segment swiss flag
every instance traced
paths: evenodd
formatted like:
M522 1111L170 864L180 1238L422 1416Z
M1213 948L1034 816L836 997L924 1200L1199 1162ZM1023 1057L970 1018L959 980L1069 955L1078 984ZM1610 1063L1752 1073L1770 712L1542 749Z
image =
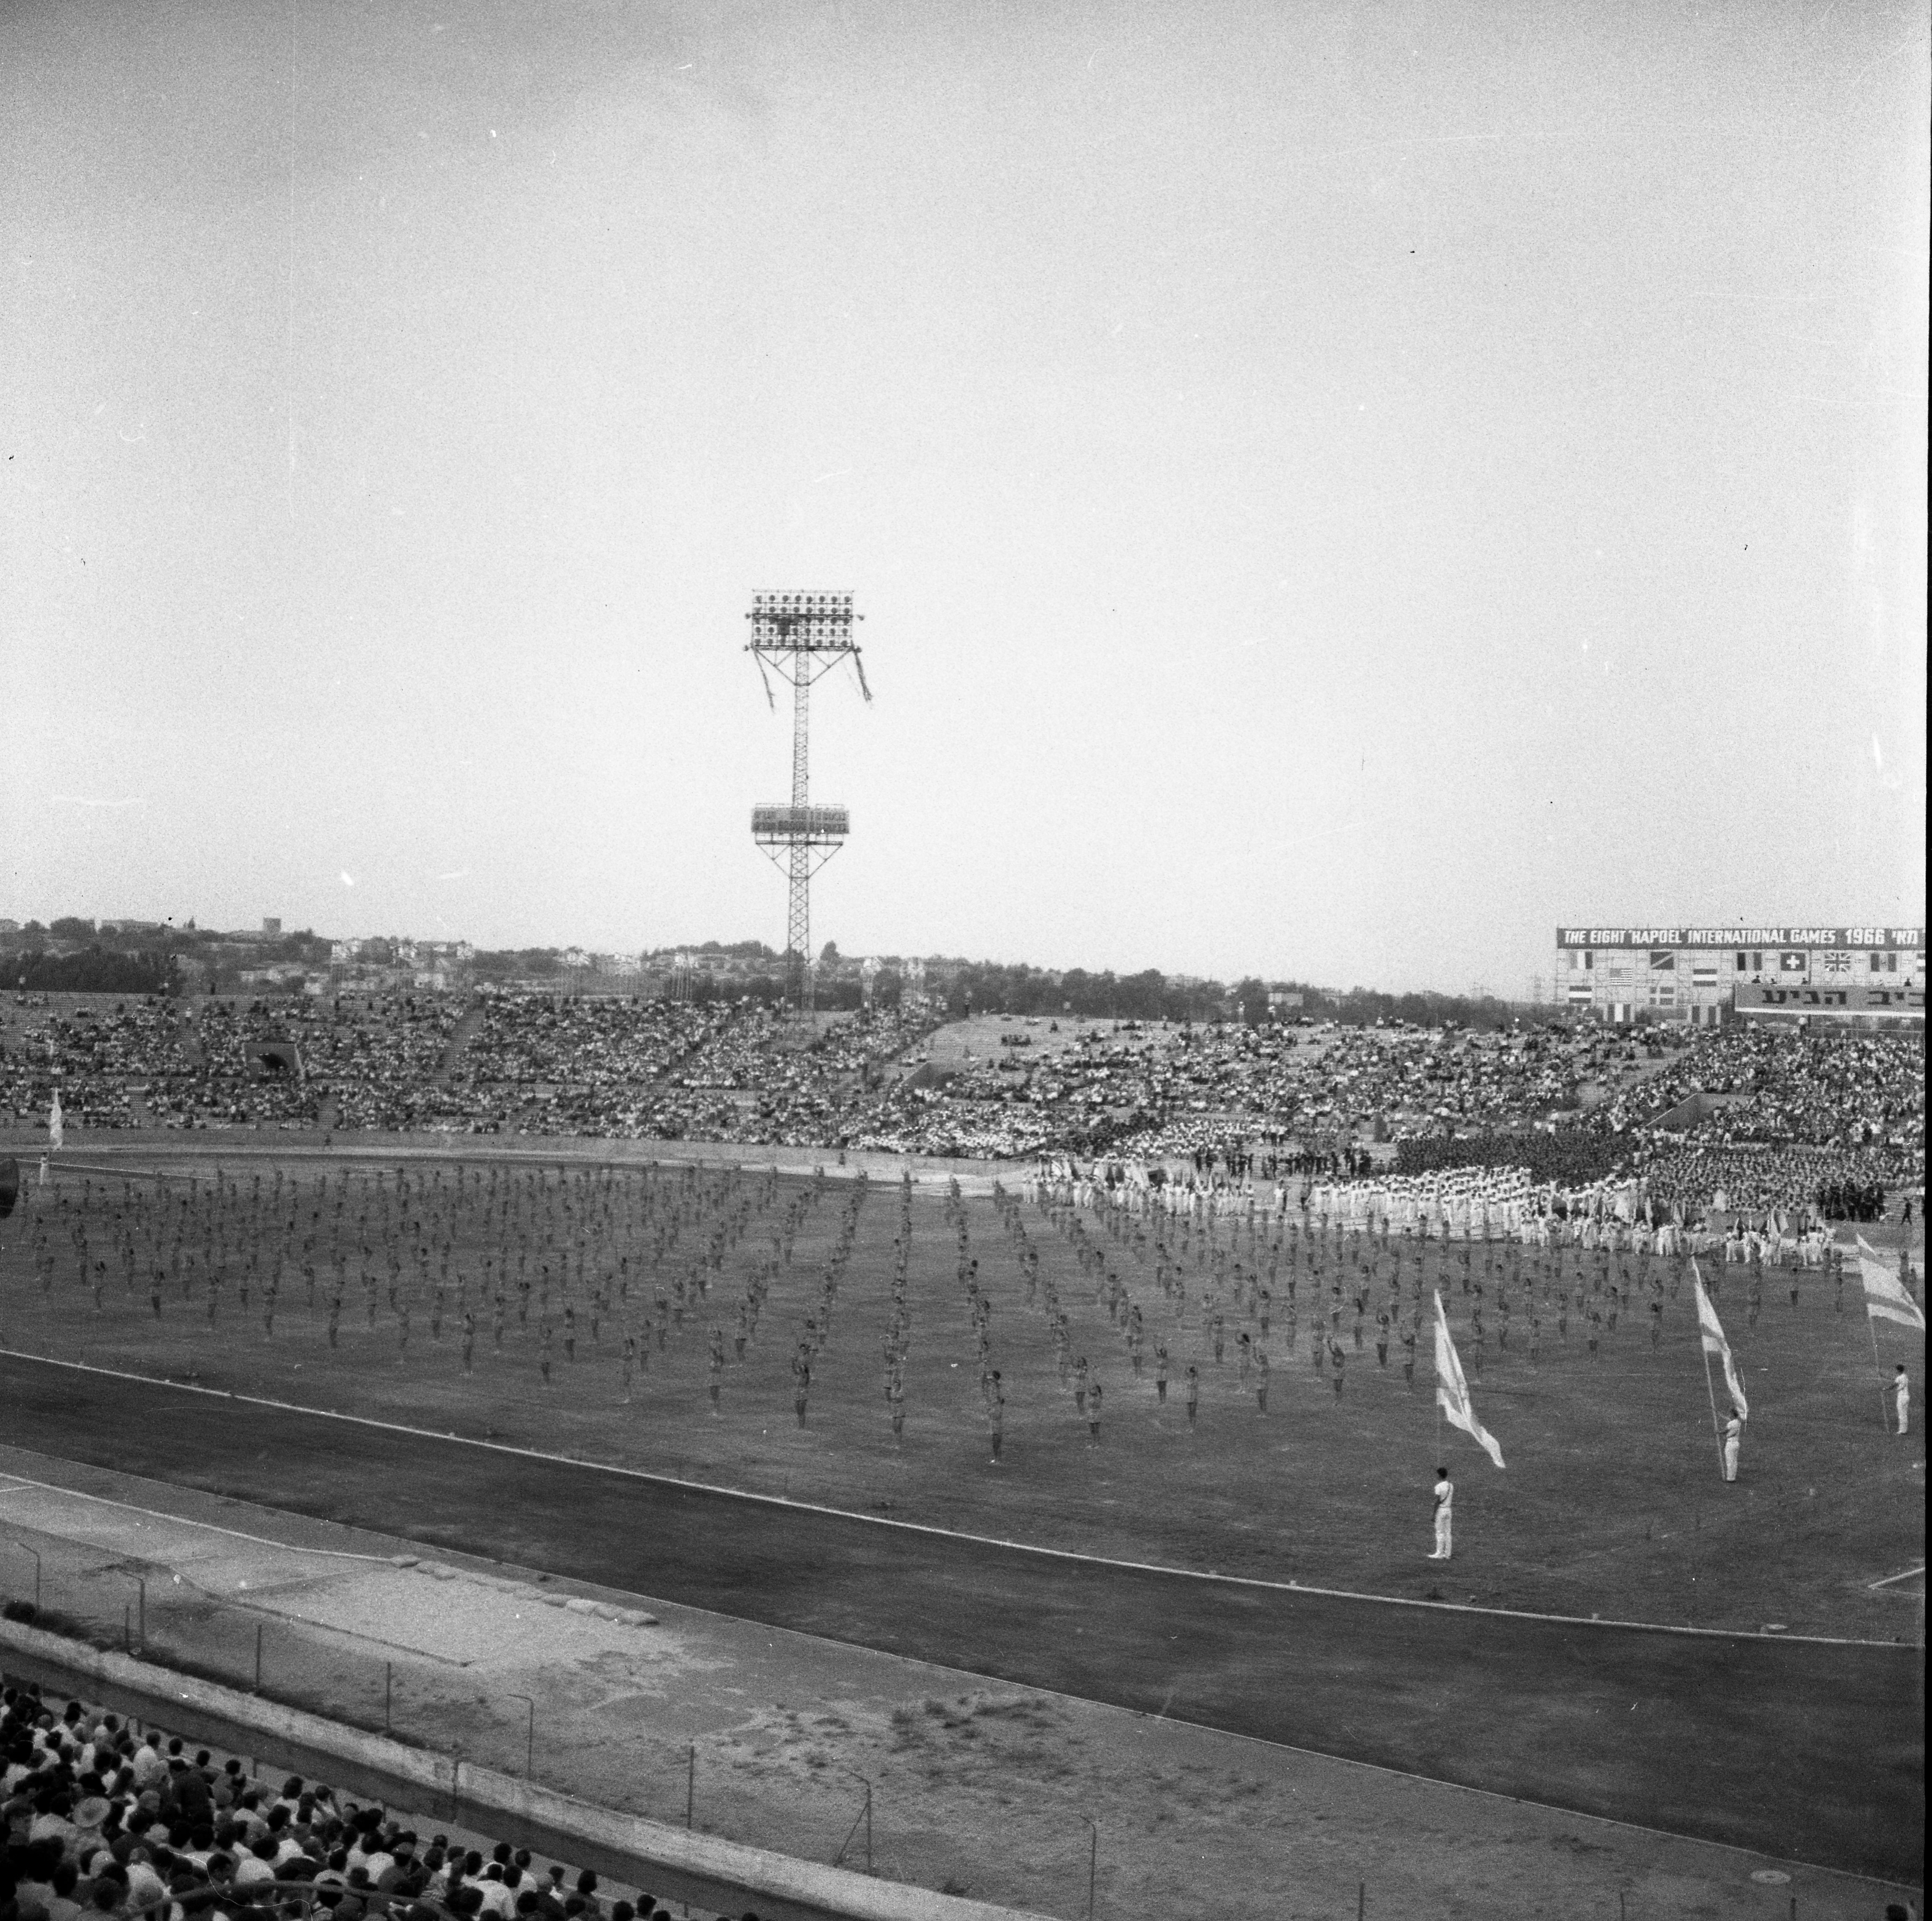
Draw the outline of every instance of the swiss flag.
M1803 951L1787 950L1780 953L1779 962L1780 971L1789 973L1802 973L1807 970L1807 953Z

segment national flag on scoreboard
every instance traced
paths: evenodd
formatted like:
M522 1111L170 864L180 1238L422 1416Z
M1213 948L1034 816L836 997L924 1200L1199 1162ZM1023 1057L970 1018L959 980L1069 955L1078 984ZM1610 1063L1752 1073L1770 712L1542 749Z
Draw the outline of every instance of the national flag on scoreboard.
M1729 1392L1740 1417L1749 1418L1748 1404L1737 1372L1732 1354L1713 1306L1704 1287L1697 1263L1693 1260L1694 1287L1702 1347L1706 1355L1720 1358Z
M1693 963L1691 974L1693 984L1696 986L1714 986L1718 981L1719 970L1715 962L1698 961Z
M1823 969L1827 974L1848 974L1852 970L1852 956L1848 950L1828 950L1823 956Z
M1475 1417L1466 1380L1448 1327L1440 1292L1435 1293L1436 1398L1447 1420L1475 1439L1499 1470L1504 1466L1500 1445Z
M1650 950L1649 961L1650 969L1654 972L1675 971L1675 952L1670 949L1654 949Z
M1780 971L1786 973L1804 973L1807 968L1808 954L1803 950L1785 950L1780 953L1779 961Z
M1568 988L1568 999L1572 1002L1588 1002L1592 998L1593 989L1589 983L1571 983Z
M1885 1318L1924 1332L1927 1327L1926 1316L1901 1281L1884 1266L1876 1250L1860 1235L1857 1240L1859 1265L1867 1301L1868 1318Z

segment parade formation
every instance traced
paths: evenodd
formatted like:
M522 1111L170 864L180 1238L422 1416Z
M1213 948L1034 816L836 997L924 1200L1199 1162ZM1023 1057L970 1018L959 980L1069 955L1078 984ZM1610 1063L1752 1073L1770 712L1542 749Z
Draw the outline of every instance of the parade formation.
M14 1349L554 1445L591 1438L614 1458L692 1468L862 1507L890 1484L911 1509L1071 1540L1122 1532L1087 1501L1110 1459L1139 1484L1135 1526L1164 1553L1205 1553L1194 1502L1253 1502L1271 1555L1311 1570L1400 1568L1396 1539L1361 1513L1348 1541L1306 1530L1272 1456L1288 1446L1298 1493L1426 1481L1453 1426L1510 1476L1553 1473L1565 1418L1666 1423L1616 1483L1654 1535L1695 1508L1698 1427L1712 1481L1760 1488L1837 1471L1796 1460L1788 1425L1760 1469L1745 1423L1780 1424L1776 1381L1754 1407L1724 1327L1776 1370L1801 1353L1826 1368L1850 1436L1871 1418L1854 1385L1862 1372L1879 1391L1888 1435L1907 1434L1912 1357L1880 1352L1923 1328L1910 1196L1887 1198L1884 1252L1812 1202L1768 1210L1720 1188L1696 1206L1654 1199L1640 1172L1566 1188L1516 1168L1459 1167L1406 1176L1368 1160L1268 1149L1162 1163L1052 1155L976 1178L687 1160L571 1163L460 1154L397 1161L192 1155L120 1172L64 1143L28 1175L0 1238L0 1339ZM1703 1589L1702 1607L1762 1610L1742 1573ZM1816 1379L1796 1391L1810 1422L1822 1390Z

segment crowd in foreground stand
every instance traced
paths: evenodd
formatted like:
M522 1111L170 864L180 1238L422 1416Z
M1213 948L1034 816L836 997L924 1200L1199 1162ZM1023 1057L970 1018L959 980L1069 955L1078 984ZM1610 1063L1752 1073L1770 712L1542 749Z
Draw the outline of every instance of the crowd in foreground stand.
M647 1892L610 1900L594 1873L537 1862L508 1841L475 1848L441 1832L425 1839L377 1806L362 1805L297 1777L274 1785L248 1778L239 1760L217 1760L210 1751L70 1701L58 1709L30 1692L8 1687L0 1700L0 1811L6 1828L0 1863L0 1915L8 1921L90 1921L150 1915L170 1921L285 1921L320 1909L344 1921L389 1913L412 1921L672 1921Z

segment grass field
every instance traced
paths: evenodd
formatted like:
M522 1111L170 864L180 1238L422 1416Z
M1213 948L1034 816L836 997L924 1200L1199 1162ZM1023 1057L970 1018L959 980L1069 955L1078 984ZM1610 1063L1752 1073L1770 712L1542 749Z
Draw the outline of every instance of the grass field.
M1516 1292L1510 1348L1497 1348L1492 1280L1489 1340L1479 1356L1458 1254L1437 1248L1424 1256L1421 1287L1442 1286L1482 1415L1509 1462L1499 1473L1435 1411L1425 1323L1413 1385L1372 1346L1389 1262L1372 1286L1369 1346L1340 1334L1347 1358L1343 1391L1310 1364L1310 1280L1300 1272L1299 1340L1292 1352L1285 1328L1285 1258L1268 1344L1273 1364L1267 1418L1239 1382L1234 1342L1260 1328L1223 1289L1227 1360L1216 1365L1202 1302L1216 1252L1263 1273L1276 1255L1264 1238L1173 1250L1188 1279L1188 1307L1178 1319L1155 1282L1153 1244L1109 1241L1090 1216L1084 1229L1164 1341L1175 1385L1156 1400L1151 1361L1139 1377L1068 1235L1036 1208L1023 1217L1042 1285L1031 1304L1013 1245L989 1199L962 1201L968 1256L992 1307L989 1357L1006 1394L1004 1459L991 1462L957 1219L918 1190L910 1202L904 1445L895 1447L884 1391L898 1190L874 1181L854 1222L852 1242L814 1364L806 1425L794 1412L791 1361L853 1189L832 1180L803 1214L740 1361L730 1341L748 1278L772 1256L770 1239L808 1184L664 1170L618 1177L607 1215L566 1211L554 1178L512 1220L457 1202L453 1167L385 1227L368 1164L342 1167L316 1202L314 1166L254 1213L255 1176L272 1197L272 1163L232 1160L238 1191L218 1206L166 1184L68 1175L0 1228L0 1333L13 1349L482 1436L872 1514L1131 1560L1411 1598L1754 1631L1773 1622L1793 1633L1920 1639L1922 1583L1870 1585L1923 1562L1923 1439L1882 1426L1870 1339L1854 1277L1841 1312L1825 1278L1770 1270L1755 1328L1733 1268L1720 1303L1752 1397L1742 1479L1723 1485L1688 1288L1668 1292L1659 1343L1640 1305L1589 1355L1575 1307L1559 1337L1554 1307L1540 1300L1540 1354L1528 1356L1526 1303ZM1042 1302L1049 1280L1106 1394L1098 1441L1060 1382ZM1456 1559L1446 1570L1424 1559L1432 1468L1447 1460L1458 1478ZM326 1237L339 1193L352 1233L367 1232L371 1287L352 1248L334 1344ZM312 1299L287 1220L320 1211L325 1243ZM624 1399L624 1331L644 1331L662 1292L670 1310ZM728 1222L734 1234L700 1298L689 1277L711 1236ZM1895 1358L1921 1373L1922 1343L1880 1322L1888 1374ZM710 1328L727 1336L717 1414L711 1411ZM1178 1385L1192 1361L1203 1382L1192 1428ZM271 1333L264 1322L274 1256L286 1248ZM472 1373L461 1362L462 1312L475 1313ZM1418 1267L1402 1262L1405 1312L1415 1304ZM506 1280L500 1346L488 1295ZM468 1194L477 1194L490 1161L472 1157ZM514 1262L523 1259L530 1298L520 1314Z

